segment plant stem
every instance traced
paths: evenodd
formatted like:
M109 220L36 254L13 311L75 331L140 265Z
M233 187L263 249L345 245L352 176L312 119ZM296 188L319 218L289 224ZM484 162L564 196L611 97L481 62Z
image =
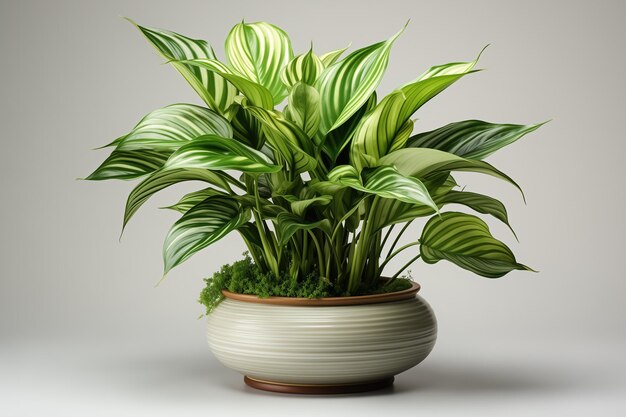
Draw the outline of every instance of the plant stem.
M261 218L260 199L258 191L258 178L255 178L253 182L254 186L254 192L256 203L256 211L253 209L252 211L257 229L263 246L266 262L274 275L278 278L280 276L278 262L277 264L276 255L273 248L268 241L265 228L265 223Z
M397 244L399 240L402 235L406 230L412 222L412 221L413 220L409 221L405 224L396 237L389 250L387 254L387 258L388 258Z
M402 272L407 268L414 262L422 256L419 254L418 254L403 266L399 271L395 273L391 279L385 284L388 285L396 279L400 274Z
M395 251L389 256L385 259L385 261L381 264L379 269L379 273L383 273L382 272L387 263L394 257L404 250L408 248L419 244L419 240L405 245L401 247Z
M309 235L310 234L312 238L317 251L318 259L318 267L320 270L320 274L323 278L327 278L326 275L326 271L324 270L323 253L320 245L314 233L310 230L308 230Z

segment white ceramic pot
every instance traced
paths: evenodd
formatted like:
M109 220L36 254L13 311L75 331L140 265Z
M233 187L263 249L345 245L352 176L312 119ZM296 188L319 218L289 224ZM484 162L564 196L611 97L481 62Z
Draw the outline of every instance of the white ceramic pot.
M282 392L313 393L355 392L380 388L392 384L394 376L416 365L426 358L434 346L437 331L434 313L426 301L418 295L419 285L415 284L411 289L395 293L356 297L323 298L314 300L273 297L263 299L253 296L224 292L226 297L208 317L208 342L213 353L224 365L243 374L247 384L257 388Z

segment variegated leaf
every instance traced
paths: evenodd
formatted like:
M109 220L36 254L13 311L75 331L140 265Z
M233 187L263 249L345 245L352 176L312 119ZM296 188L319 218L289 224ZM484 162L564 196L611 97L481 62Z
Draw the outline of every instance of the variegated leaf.
M164 269L165 274L200 250L208 246L249 221L251 211L242 209L238 202L230 197L213 196L194 206L181 217L173 226L166 237L163 249Z
M435 130L418 134L410 138L405 146L409 147L430 148L444 151L470 159L483 159L499 149L516 141L525 135L541 127L544 123L529 125L501 124L495 124L477 120L468 120L460 122L452 123Z
M314 85L318 77L324 69L324 65L320 59L313 52L311 48L306 54L302 54L291 60L281 73L281 81L288 87L292 87L300 82L310 85Z
M431 218L424 227L420 240L420 251L423 261L432 264L444 259L454 263L460 267L482 276L490 278L498 278L513 270L524 270L533 271L528 267L517 262L511 250L503 243L492 236L487 225L479 218L471 215L455 212L446 212L437 217Z
M91 174L84 179L91 180L124 179L133 179L155 171L163 165L170 155L170 151L158 151L143 149L141 150L132 150L126 151L114 150L108 158Z
M198 67L193 67L177 61L207 58L216 59L214 51L205 41L192 39L176 33L160 29L143 27L128 19L134 25L139 29L146 38L164 58L171 62L174 67L178 70L211 109L221 114L229 107L237 93L236 88L215 72Z
M232 128L227 120L221 116L205 108L190 104L173 104L154 111L145 116L134 128L117 143L117 149L126 151L139 149L168 150L172 152L191 140L203 135L212 134L230 138L234 135Z
M385 198L396 199L407 203L416 204L423 204L432 208L438 212L438 208L423 183L418 179L400 174L394 167L388 166L379 167L366 174L363 182L356 168L350 165L343 165L335 168L328 174L329 181L333 183L348 187Z
M190 210L194 206L205 200L209 197L219 195L224 196L228 195L212 188L206 188L200 190L189 193L182 197L176 204L162 208L170 209L178 212L183 214Z
M211 170L237 170L249 173L267 173L281 171L281 166L275 164L264 154L233 139L220 137L215 135L206 135L195 139L182 147L172 154L162 169L167 170L182 168L199 168Z
M323 54L319 57L325 67L328 67L336 62L339 58L349 47L349 46L344 48L336 50L331 51L324 54Z
M290 169L297 173L314 170L318 162L313 156L312 144L306 134L296 125L290 122L280 113L251 106L246 109L263 125L266 139L268 145L285 159Z
M153 173L136 186L129 195L126 204L123 223L124 227L140 207L155 193L172 185L188 181L199 181L208 183L224 190L229 190L230 185L228 179L223 173L200 169L190 169L160 170Z
M512 184L521 191L521 189L515 181L505 174L486 162L467 159L460 157L450 153L437 150L424 148L405 148L390 153L379 159L378 163L380 166L391 165L396 167L400 173L404 175L418 178L422 178L430 174L451 171L461 171L476 172L490 175L504 180Z
M229 63L237 72L250 80L263 86L273 95L273 104L279 104L287 94L287 90L281 81L280 76L282 70L293 58L293 53L289 37L283 30L271 24L265 22L247 23L242 22L233 27L226 40L225 49Z
M270 91L262 85L236 74L229 68L218 60L212 59L195 59L191 60L179 61L182 63L195 67L202 68L220 75L231 83L252 103L257 106L268 109L272 109L274 105L274 100Z
M412 131L413 123L410 118L420 107L463 76L473 71L478 59L470 62L448 64L432 68L415 81L398 89L384 98L373 111L368 114L361 120L354 133L351 148L351 161L358 168L365 166L371 166L381 157L392 151L403 148ZM437 67L439 71L432 69Z
M380 82L386 69L391 48L394 42L404 29L387 40L355 51L342 60L328 67L320 76L316 85L321 97L321 132L325 134L346 122L370 97Z

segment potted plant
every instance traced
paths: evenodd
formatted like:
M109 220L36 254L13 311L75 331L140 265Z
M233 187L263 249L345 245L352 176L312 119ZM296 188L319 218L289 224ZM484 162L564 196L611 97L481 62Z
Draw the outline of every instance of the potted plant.
M498 278L513 270L528 270L502 241L494 239L484 221L474 215L448 210L448 205L459 204L508 224L506 207L495 198L461 190L452 175L459 170L488 174L519 187L511 178L482 159L541 126L490 123L477 120L457 121L432 131L413 134L415 111L458 80L475 72L478 59L435 66L382 98L377 96L376 89L386 69L391 48L401 31L387 40L357 50L341 58L347 48L317 55L312 49L295 57L288 34L268 22L241 23L230 30L225 45L227 64L219 61L209 43L162 30L135 25L166 61L176 68L195 90L205 104L175 104L150 112L128 133L111 142L112 153L87 179L142 179L128 196L123 226L150 197L162 189L189 180L202 185L169 208L182 213L166 236L163 252L165 273L231 232L238 232L249 250L243 259L223 268L208 279L200 299L207 309L209 345L220 362L244 374L247 384L272 391L310 393L353 392L379 388L391 384L395 375L421 362L432 349L436 336L436 321L430 306L418 295L419 285L401 275L419 258L430 265L444 259L484 277ZM426 219L420 238L400 247L398 241L414 219ZM412 251L403 268L389 272L389 261Z

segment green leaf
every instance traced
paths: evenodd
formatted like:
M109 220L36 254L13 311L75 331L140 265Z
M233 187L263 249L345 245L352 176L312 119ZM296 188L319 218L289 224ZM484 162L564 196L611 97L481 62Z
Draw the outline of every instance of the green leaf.
M498 278L513 270L533 270L517 262L511 250L503 243L492 236L486 223L474 216L456 212L447 212L438 217L431 218L424 227L420 241L420 250L422 258L426 263L433 264L443 259L450 261L463 268L482 276L490 278Z
M370 97L380 82L386 69L391 48L394 42L404 29L403 29L388 40L355 51L342 60L330 66L322 73L317 82L317 88L320 93L322 114L321 115L321 130L324 134L338 127L349 119Z
M334 168L328 175L329 181L333 183L349 187L364 192L377 195L384 198L396 199L407 203L427 205L437 211L439 210L424 185L420 180L400 174L394 167L388 166L379 167L365 174L365 181L363 182L356 168L350 165L344 165Z
M136 150L124 151L114 150L108 158L91 174L85 179L90 180L129 179L137 178L152 172L160 168L169 157L170 152L147 150Z
M231 107L231 123L234 133L234 138L256 149L261 149L265 141L262 125L260 122L243 107L239 103L234 103Z
M405 85L387 96L377 105L375 109L364 117L356 128L351 147L351 161L358 169L362 166L371 166L376 160L392 151L403 148L413 128L413 122L409 119L417 110L434 97L465 75L471 73L478 59L465 63L454 63L432 68L414 82ZM434 71L433 68L440 68L440 71Z
M233 139L220 137L215 135L206 135L195 139L182 147L172 154L162 169L167 170L182 168L201 168L211 170L237 170L250 173L265 173L281 171L281 166L275 164L264 154Z
M184 196L179 201L179 202L171 206L163 207L163 208L172 210L177 211L182 214L186 213L188 211L193 207L203 201L209 197L219 195L224 196L228 195L212 188L206 188L200 190L189 193Z
M462 204L480 213L491 215L501 221L509 227L515 236L515 233L509 223L506 207L497 199L484 195L472 192L450 191L449 192L439 197L435 197L435 201L439 204Z
M196 205L184 214L172 227L166 237L163 249L164 265L164 274L187 259L200 250L208 246L249 221L251 211L242 209L240 205L232 198L220 196L213 196Z
M125 227L128 222L134 214L152 195L161 190L175 184L187 181L200 181L208 183L225 190L230 190L228 179L223 173L196 168L193 169L158 170L145 179L132 190L128 197L125 209L123 226Z
M292 87L298 83L301 82L311 86L315 83L318 77L324 69L324 65L320 59L313 52L311 47L308 53L299 55L288 63L281 73L281 81L288 87Z
M328 67L336 62L343 53L347 50L349 46L344 48L328 52L320 56L320 59L325 67Z
M242 22L233 27L226 40L225 49L229 63L237 72L250 80L263 86L270 92L274 99L273 103L278 104L286 97L287 91L280 79L281 70L293 59L293 53L289 37L283 30L266 22L246 23Z
M363 116L372 110L376 105L376 93L374 92L365 104L343 124L337 128L327 133L322 140L322 149L331 159L333 163L337 161L337 159L342 151L348 144L352 138L356 127Z
M196 59L192 60L179 61L182 63L196 67L202 68L220 75L231 83L252 103L257 106L268 109L272 109L274 105L273 97L270 91L262 85L238 75L218 60L212 59Z
M330 221L326 219L314 222L309 222L292 213L284 212L277 215L276 220L276 226L278 233L279 240L278 243L282 246L286 245L291 237L297 232L301 230L311 230L317 228L321 229L327 234L331 234L331 228Z
M467 159L460 157L450 153L437 150L424 148L408 148L395 151L379 159L378 164L382 166L387 165L395 166L402 175L421 178L431 174L449 171L461 171L476 172L490 175L504 180L512 184L521 191L519 185L511 178L486 162Z
M217 59L213 50L204 40L195 40L170 31L153 28L142 27L131 20L127 19L140 30L146 38L164 58L168 60L183 76L211 109L221 114L229 107L237 93L236 88L215 72L200 68L187 65L178 61L190 60L202 58Z
M281 113L256 107L251 106L246 108L263 126L267 143L270 147L281 155L286 161L288 166L296 173L314 170L317 164L317 160L313 156L312 144L304 131L296 125L287 120Z
M309 138L315 138L319 129L320 121L320 101L319 94L316 89L304 83L297 83L292 89L289 96L288 103L289 103L284 112L286 118L302 129Z
M139 149L168 150L172 152L184 144L202 135L213 134L230 138L234 135L232 128L227 120L221 116L205 108L189 104L173 104L154 111L145 116L134 128L117 143L117 149L126 151Z
M284 198L289 201L292 212L299 216L303 217L307 208L311 206L321 206L328 205L332 201L333 197L328 195L324 195L305 199L299 199L292 195L285 195Z
M437 149L470 159L483 159L499 149L516 141L525 135L539 128L545 123L530 125L500 124L495 124L477 120L467 120L459 122L452 123L435 130L418 134L409 139L406 146L409 147Z

